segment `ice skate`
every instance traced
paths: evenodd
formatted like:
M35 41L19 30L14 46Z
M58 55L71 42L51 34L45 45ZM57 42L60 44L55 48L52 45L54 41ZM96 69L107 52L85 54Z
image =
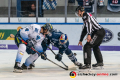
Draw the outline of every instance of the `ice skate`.
M70 66L69 65L69 70L78 70L81 66L82 68L82 63L76 62L75 63Z
M73 63L80 68L82 67L82 63L77 62Z
M20 63L19 62L15 62L14 71L12 72L18 73L22 73L22 69L23 70L21 66L20 68Z
M105 69L103 68L104 64L102 63L97 63L92 65L93 69Z
M31 63L30 66L27 66L23 63L21 67L24 69L32 69L33 65Z
M78 69L82 67L82 63L77 62L73 63L78 67Z
M31 64L30 65L30 66L35 67L35 64L33 63Z
M81 73L81 71L86 71L90 72L91 70L91 65L90 64L86 64L83 66L79 67Z

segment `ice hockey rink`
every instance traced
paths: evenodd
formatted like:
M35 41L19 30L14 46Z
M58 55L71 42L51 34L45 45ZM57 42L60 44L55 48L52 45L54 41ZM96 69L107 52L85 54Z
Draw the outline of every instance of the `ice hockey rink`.
M13 73L13 68L16 56L17 50L0 50L0 80L72 80L72 78L70 78L69 73L72 71L74 71L82 73L116 73L119 75L113 76L77 76L73 79L76 80L114 80L120 80L120 54L119 54L120 52L114 51L102 51L103 56L104 60L104 69L95 69L90 71L92 72L85 71L81 71L77 69L74 65L68 58L64 53L63 58L62 60L65 64L69 66L69 70L66 70L68 71L62 69L50 62L46 60L47 61L42 60L41 57L35 62L35 68L31 70L25 70L21 73ZM79 62L83 63L83 56L82 51L72 51L78 55L76 56ZM48 50L47 52L48 58L61 65L62 67L63 65L61 63L54 59L54 56L52 52ZM22 63L24 63L25 59L29 56L27 53L23 55ZM96 61L92 52L92 63L96 63ZM55 51L56 53L58 52L56 51Z

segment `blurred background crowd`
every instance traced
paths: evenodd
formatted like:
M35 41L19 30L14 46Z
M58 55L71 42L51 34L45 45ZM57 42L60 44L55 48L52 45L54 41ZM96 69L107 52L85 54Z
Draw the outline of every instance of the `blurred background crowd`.
M38 11L36 11L36 0L9 0L11 1L7 0L0 0L0 17L8 17L8 12L10 8L10 17L36 17L36 12L38 12L38 17L63 17L65 16L65 12L67 12L67 17L75 17L75 10L78 5L84 6L87 13L88 12L94 14L92 15L97 14L96 17L120 17L120 0L38 0L38 8L37 6ZM67 6L67 8L64 7Z

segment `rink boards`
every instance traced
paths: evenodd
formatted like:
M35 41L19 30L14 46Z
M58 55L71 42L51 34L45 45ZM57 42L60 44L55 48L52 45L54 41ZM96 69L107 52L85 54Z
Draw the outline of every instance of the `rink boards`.
M100 25L103 25L101 26L105 28L106 34L104 38L103 42L100 47L101 50L106 51L120 51L120 43L119 45L120 41L120 24L114 24L116 23L110 24L111 23L107 24L105 23ZM77 24L79 23L72 23L74 24L70 23L70 24L68 23L64 24L66 23L53 23L53 28L54 28L61 31L66 34L68 35L68 37L70 44L69 48L73 50L82 50L82 47L80 46L78 46L78 42L80 38L81 33L83 24L81 23ZM25 27L30 25L30 23L28 24L15 23L11 24L0 24L0 49L17 49L17 47L14 42L14 40L9 40L9 36L10 34L14 34L15 35L17 28L17 27L22 26L20 27ZM51 46L53 50L57 50L57 48L56 48L52 46ZM86 41L85 40L86 37L85 37L83 42L83 46L84 45ZM38 24L42 26L43 24L44 23L40 23Z

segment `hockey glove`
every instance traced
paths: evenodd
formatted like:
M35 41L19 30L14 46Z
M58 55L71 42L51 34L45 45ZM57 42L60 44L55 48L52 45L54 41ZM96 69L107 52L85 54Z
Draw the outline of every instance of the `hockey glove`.
M59 61L63 60L62 59L62 54L59 53L55 56L55 60L56 59Z
M45 52L42 52L41 55L41 59L46 60L47 56Z
M27 53L29 54L33 54L37 53L33 50L27 47L26 50Z
M47 46L48 41L47 40L49 39L45 38L42 42L43 45L46 46Z
M25 42L27 42L27 47L29 48L33 47L33 44L31 40L29 39Z

